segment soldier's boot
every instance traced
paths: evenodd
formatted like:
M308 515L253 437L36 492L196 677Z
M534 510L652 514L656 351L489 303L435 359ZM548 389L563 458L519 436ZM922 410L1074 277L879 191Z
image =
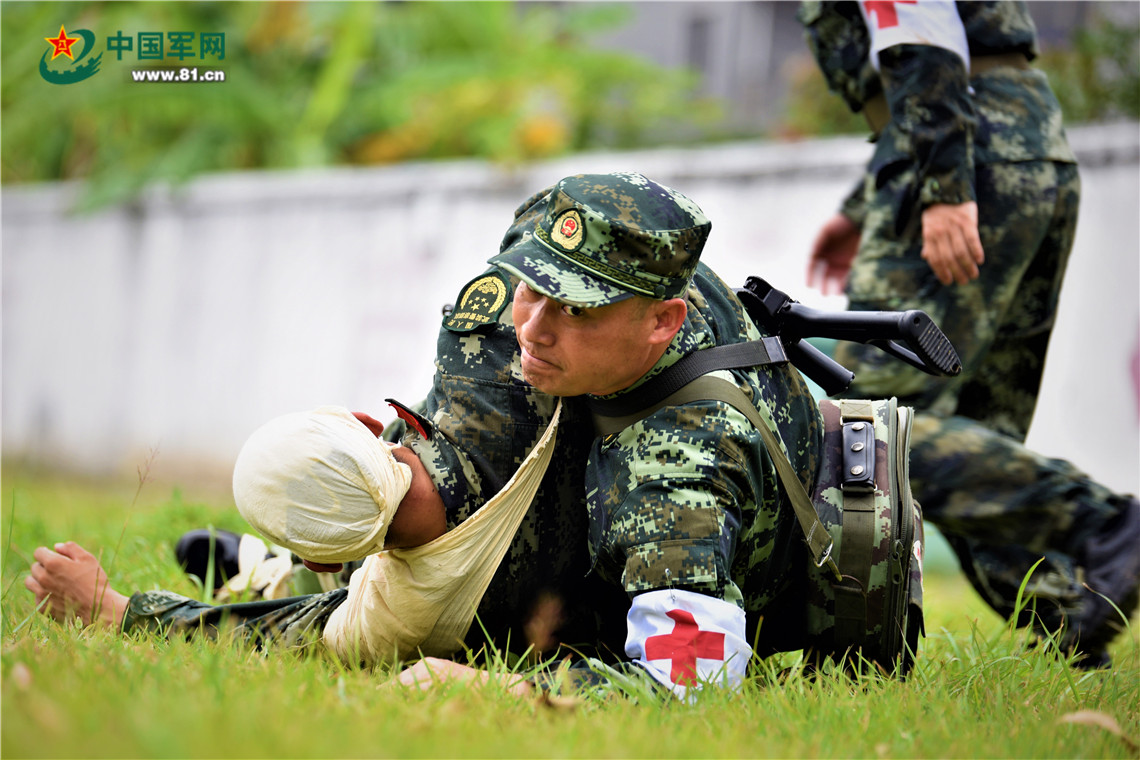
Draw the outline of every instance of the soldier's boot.
M197 577L204 585L207 581L211 556L213 560L213 590L217 590L230 578L236 576L239 571L239 551L240 537L235 533L224 530L195 529L183 534L178 541L175 548L176 559L187 574Z
M1080 652L1085 656L1076 663L1085 668L1109 667L1111 663L1106 650L1108 645L1125 627L1140 602L1140 503L1133 497L1126 507L1085 544L1080 562L1085 569L1085 595L1080 616L1074 621L1063 642L1066 647Z

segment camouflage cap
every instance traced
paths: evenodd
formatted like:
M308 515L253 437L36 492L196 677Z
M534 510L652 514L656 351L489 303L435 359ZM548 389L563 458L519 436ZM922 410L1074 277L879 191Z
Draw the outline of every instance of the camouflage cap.
M516 221L503 240L499 254L488 261L521 278L536 291L561 302L584 307L603 306L637 294L661 301L685 293L712 225L695 203L676 191L656 183L637 173L618 172L609 174L577 175L565 178L548 191L527 201L516 213Z

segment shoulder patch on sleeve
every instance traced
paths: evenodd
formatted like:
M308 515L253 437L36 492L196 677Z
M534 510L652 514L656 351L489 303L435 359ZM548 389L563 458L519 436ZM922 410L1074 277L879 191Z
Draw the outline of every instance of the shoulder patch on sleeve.
M497 322L499 317L511 299L511 289L508 281L497 270L479 276L463 287L455 305L443 320L443 327L450 331L460 333L470 332L486 325Z

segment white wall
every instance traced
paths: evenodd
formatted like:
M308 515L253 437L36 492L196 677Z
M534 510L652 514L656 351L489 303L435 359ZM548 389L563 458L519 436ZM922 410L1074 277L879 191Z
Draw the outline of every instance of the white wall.
M156 447L158 464L193 463L227 469L248 433L274 415L331 402L391 419L384 397L418 401L429 386L440 310L495 252L518 201L563 176L581 171L639 170L694 197L714 222L704 259L733 285L756 273L805 303L842 309L842 298L825 298L803 287L805 256L815 232L856 178L870 146L859 137L789 144L750 143L691 150L586 155L510 170L472 162L435 163L379 169L221 175L200 178L184 188L155 190L136 204L82 216L67 213L79 188L66 185L2 189L3 298L2 453L92 470L134 468ZM1082 216L1031 443L1045 453L1069 458L1117 490L1138 491L1137 398L1127 365L1137 347L1140 189L1140 134L1135 124L1070 131L1083 163Z

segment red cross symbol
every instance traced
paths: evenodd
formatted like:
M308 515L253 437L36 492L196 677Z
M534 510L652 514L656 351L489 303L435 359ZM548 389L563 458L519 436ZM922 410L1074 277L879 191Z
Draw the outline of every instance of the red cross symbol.
M671 659L670 679L675 683L683 685L691 685L696 683L696 659L701 658L723 660L725 634L700 630L692 614L684 610L676 609L665 613L676 622L673 631L669 634L649 637L645 643L646 659Z
M864 6L868 15L874 13L876 18L877 25L879 29L883 29L896 26L898 25L898 16L895 7L895 3L916 4L918 0L864 0Z

